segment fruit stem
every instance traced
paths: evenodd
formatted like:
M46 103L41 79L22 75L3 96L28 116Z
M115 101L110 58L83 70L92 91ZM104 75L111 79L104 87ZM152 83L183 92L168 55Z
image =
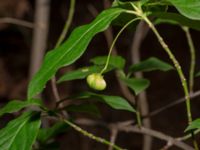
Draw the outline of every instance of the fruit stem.
M121 34L125 29L127 27L132 23L140 18L135 18L131 20L123 26L121 30L120 30L114 39L110 47L107 59L106 58L106 63L104 67L101 71L100 74L103 74L106 70L109 64L110 59L112 50L117 40Z

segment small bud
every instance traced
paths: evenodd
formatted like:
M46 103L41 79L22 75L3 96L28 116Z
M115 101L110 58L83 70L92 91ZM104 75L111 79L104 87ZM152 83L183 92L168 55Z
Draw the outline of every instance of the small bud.
M94 74L90 74L87 78L87 82L89 86L93 89L98 90L104 90L106 87L106 83L102 75L98 73L92 73Z

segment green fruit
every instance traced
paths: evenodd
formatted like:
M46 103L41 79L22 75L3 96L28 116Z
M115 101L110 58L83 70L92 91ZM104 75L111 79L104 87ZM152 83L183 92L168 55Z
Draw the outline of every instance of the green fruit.
M93 89L98 90L104 90L106 87L106 83L102 75L98 73L92 73L94 74L90 74L87 78L87 82L89 86Z

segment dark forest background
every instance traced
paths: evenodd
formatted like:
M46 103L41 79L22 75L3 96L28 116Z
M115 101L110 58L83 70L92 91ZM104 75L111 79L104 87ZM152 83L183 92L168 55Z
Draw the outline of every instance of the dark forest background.
M34 21L35 7L35 0L0 0L0 107L4 105L9 101L15 99L26 99L27 86L30 79L31 52L33 37L33 28L14 24L1 21L4 18L15 18L32 22ZM183 92L177 75L175 71L163 72L155 72L145 73L144 76L150 80L151 84L147 91L148 102L151 112L176 100L183 96ZM176 137L183 135L183 131L186 127L187 121L186 117L185 104L182 103L151 117L152 124L152 128L170 135ZM158 28L161 34L169 45L180 62L188 78L189 62L190 61L188 47L184 32L178 26L166 25L159 25ZM54 46L61 32L68 14L69 6L69 0L52 0L50 4L50 15L48 35L48 39L46 45L46 51L51 50ZM103 145L95 142L72 130L56 137L56 139L60 144L60 150L101 150L108 149ZM84 66L89 64L89 59L95 56L102 55L107 55L108 49L104 34L100 33L92 41L89 46L86 53L74 64L59 71L58 77L69 70ZM103 1L85 0L76 0L76 6L75 13L72 24L70 28L69 33L76 27L88 23L94 19L89 8L92 6L99 12L104 9ZM170 62L167 56L163 51L152 32L149 31L142 44L140 52L143 59L154 56L164 60ZM131 65L130 49L135 29L125 31L118 41L116 46L118 53L126 59L126 66ZM116 143L131 150L140 150L142 143L142 135L133 133L119 133ZM99 105L102 115L99 119L108 122L115 122L135 118L132 114L125 112L112 110L104 105ZM84 80L63 83L59 86L59 90L62 97L75 93L87 88L87 86ZM108 84L107 93L121 95L119 87L114 73L109 73L106 77ZM100 126L90 127L84 126L85 129L99 136L109 139L110 135L108 130ZM52 107L54 100L50 86L47 87L42 95L48 107ZM200 56L199 50L200 48L200 36L198 31L191 30L192 36L196 49L197 60L199 60ZM200 117L200 103L199 98L192 99L192 110L195 118ZM153 143L153 149L158 149L167 143L154 138ZM5 115L1 120L0 127L3 127L8 121L14 117L13 115ZM195 90L200 88L199 84L200 78L195 78ZM116 26L112 28L114 35L121 28ZM75 112L74 116L80 117L91 117L84 114L76 114ZM200 61L197 61L197 71L200 69ZM172 149L177 149L173 147Z

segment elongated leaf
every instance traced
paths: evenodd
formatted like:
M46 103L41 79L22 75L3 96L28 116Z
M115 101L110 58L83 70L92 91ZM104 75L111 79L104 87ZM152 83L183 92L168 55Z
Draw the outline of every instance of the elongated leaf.
M149 80L145 79L133 78L121 78L121 79L130 89L134 91L136 95L140 93L145 90L145 89L149 87L150 83Z
M30 150L32 149L32 145L34 142L36 138L41 122L39 118L35 118L37 117L32 115L34 114L30 113L25 113L21 116L20 117L15 119L15 120L10 121L6 127L0 130L0 149L3 150Z
M29 85L28 92L28 99L32 98L33 97L42 91L45 86L46 82L54 75L59 68L72 64L74 62L83 54L92 38L98 33L103 31L108 28L108 27L112 21L113 20L121 13L126 11L125 9L117 8L111 8L104 11L99 15L97 17L94 21L87 25L85 25L75 29L70 36L66 42L56 49L52 51L48 52L40 69L36 75L34 76Z
M99 94L94 93L90 92L85 92L80 94L76 97L80 99L95 98L101 102L103 102L109 105L111 108L119 110L124 110L132 112L135 112L135 109L123 98L119 96L114 96Z
M50 138L54 137L59 134L65 132L67 131L65 130L67 130L69 126L62 122L59 122L55 124L51 127L50 128L46 128L40 129L38 134L37 139L42 143L43 143L47 142Z
M170 2L174 5L181 14L191 19L198 20L200 20L200 1L198 0L167 0Z
M70 105L67 107L66 108L67 111L72 112L76 112L87 113L93 115L97 117L100 117L100 112L98 108L93 104L82 104L78 105Z
M200 119L197 119L193 121L192 122L185 130L185 132L196 129L200 129Z
M130 65L129 71L132 72L143 71L145 72L157 70L164 71L168 71L173 69L173 67L169 64L157 58L153 57L150 58L139 63L135 64L131 66Z
M90 67L85 67L69 72L63 75L58 81L58 83L60 83L64 81L66 81L78 79L82 79L86 78L89 74L96 73L100 72L103 68L103 66L88 66Z
M109 62L109 66L112 66L114 68L123 69L125 65L125 59L120 56L111 56ZM106 64L107 56L98 56L100 57L96 57L92 59L91 58L91 62L95 64L93 65L104 65Z
M78 79L83 79L87 77L89 75L93 73L99 73L103 69L106 62L107 56L98 56L100 57L96 57L92 59L91 58L91 62L95 65L94 66L84 67L67 73L62 76L58 81L58 83L60 83L64 81L66 81ZM121 69L123 68L125 64L125 60L122 57L118 56L112 56L109 62L109 63L108 67L104 73L110 71L114 69Z
M42 104L40 100L34 99L29 100L31 101L20 101L14 100L9 102L7 105L0 109L0 116L1 116L6 113L11 113L16 112L22 109L23 108L31 106L42 106Z
M194 29L200 31L200 21L198 20L192 20L186 17L176 13L162 12L158 12L156 13L152 13L151 15L155 17L159 17L154 21L154 24L168 23L173 25L186 26L192 29Z

